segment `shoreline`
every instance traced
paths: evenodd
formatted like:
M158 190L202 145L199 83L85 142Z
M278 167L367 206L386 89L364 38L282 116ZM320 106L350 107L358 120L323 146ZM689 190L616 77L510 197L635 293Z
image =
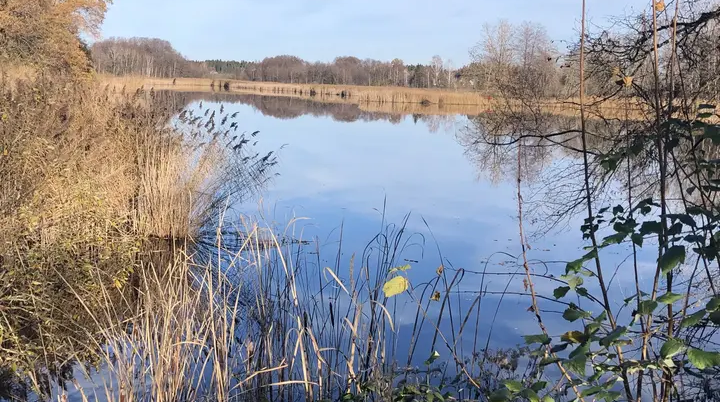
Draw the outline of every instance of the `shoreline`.
M155 78L147 77L99 75L99 81L115 90L128 90L135 91L141 88L185 92L232 93L287 97L311 100L321 103L350 104L358 105L363 111L372 112L407 114L462 115L474 116L492 112L501 108L519 113L529 110L521 101L499 98L477 92L397 87L374 87L309 84L291 84L268 82L259 82L202 78ZM549 100L541 106L542 111L549 114L580 117L579 103L575 99L562 100ZM626 109L608 104L588 106L590 114L618 120L626 117ZM638 109L633 114L641 115L642 111Z

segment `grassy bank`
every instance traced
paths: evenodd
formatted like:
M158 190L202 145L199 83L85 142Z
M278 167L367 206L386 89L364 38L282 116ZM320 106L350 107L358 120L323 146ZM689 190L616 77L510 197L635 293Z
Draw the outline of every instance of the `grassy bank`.
M62 376L77 363L98 361L96 343L104 343L97 315L110 308L118 318L117 326L131 310L120 302L126 299L138 301L138 282L157 244L181 239L191 243L203 237L203 229L217 220L217 205L231 201L251 190L264 164L236 150L219 139L213 116L191 125L187 116L170 125L180 106L173 97L139 91L123 95L106 91L95 81L44 77L10 80L6 73L0 83L0 222L0 371L11 371L41 395L49 392L50 378Z
M101 75L99 80L111 88L118 91L124 88L130 92L139 88L194 92L207 91L293 97L312 100L317 102L354 104L369 112L411 114L462 115L477 115L496 110L526 112L531 108L536 108L544 113L579 117L580 108L577 99L548 99L541 104L530 106L519 100L506 99L478 92L463 90L457 91L395 87L380 87L277 83L186 78L160 79L141 77L121 77ZM616 105L611 102L598 102L595 106L588 106L589 114L606 118L625 118L627 108ZM631 110L630 115L640 117L642 114L637 102L630 102Z

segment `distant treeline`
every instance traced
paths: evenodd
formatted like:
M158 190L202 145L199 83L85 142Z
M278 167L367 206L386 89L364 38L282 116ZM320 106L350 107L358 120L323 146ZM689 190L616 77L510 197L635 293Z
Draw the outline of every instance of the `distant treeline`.
M152 38L112 38L94 43L90 48L95 68L99 72L117 75L139 75L157 78L190 77L201 77L207 75L207 69L204 64L188 60L177 51L173 47L168 41Z
M94 43L90 48L96 71L116 75L138 75L159 78L187 77L229 79L278 83L409 87L416 88L470 89L500 94L501 87L516 80L531 81L542 87L542 92L558 93L563 86L571 82L565 77L576 72L567 69L567 63L555 47L542 26L527 23L519 26L502 23L496 26L485 26L484 37L471 52L472 59L468 65L456 66L452 62L436 55L426 64L407 64L399 58L388 61L365 59L349 56L338 57L330 62L310 62L295 56L287 55L268 57L260 61L234 61L218 60L192 61L182 56L168 41L150 38L113 38Z
M388 86L400 86L422 88L452 88L469 84L463 77L464 68L456 69L450 60L445 61L439 56L434 56L430 64L407 65L398 58L388 62L371 59L361 59L351 56L337 57L331 62L309 62L294 56L282 55L265 58L261 62L209 60L204 63L211 72L231 78L254 81L267 81L287 83L309 83L341 85Z
M209 60L202 62L188 60L172 47L168 41L151 38L112 38L94 43L91 50L97 72L119 75L140 75L158 78L183 77L214 77L253 81L262 81L288 83L309 83L341 85L390 86L402 86L422 88L452 88L471 85L465 74L467 67L456 69L450 60L445 61L439 56L434 56L429 64L407 65L399 58L388 62L370 59L361 60L355 57L339 57L331 62L309 62L294 56L284 55L266 58L261 61L237 61Z
M467 65L458 67L439 56L432 57L428 64L405 64L400 58L384 61L347 56L335 58L332 62L310 62L295 56L283 55L266 58L260 61L230 61L220 60L192 61L185 58L167 41L147 38L111 39L97 42L90 47L96 71L117 75L140 75L160 78L183 77L211 78L301 84L388 86L423 88L470 89L520 99L555 97L570 97L577 93L579 64L576 45L560 50L542 25L526 22L518 24L501 21L496 24L485 24L482 28L480 41L470 50L471 62ZM588 43L585 86L588 95L605 96L633 83L640 84L653 77L651 67L644 65L631 69L607 56L606 48L610 46L601 39ZM700 89L705 97L720 96L720 48L715 44L720 27L714 24L705 33L696 35L693 41L681 44L682 53L699 53L702 57L681 57L682 63L689 65L688 74L684 77L687 89ZM616 37L612 43L620 55L628 45L623 37ZM664 62L671 56L661 51L660 57Z

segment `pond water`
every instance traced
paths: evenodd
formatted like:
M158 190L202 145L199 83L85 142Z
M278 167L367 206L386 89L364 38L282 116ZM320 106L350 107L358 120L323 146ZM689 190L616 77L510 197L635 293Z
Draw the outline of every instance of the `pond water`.
M439 266L464 276L453 289L452 303L457 302L463 315L481 290L485 291L477 318L478 333L466 334L461 344L488 343L493 348L509 348L523 343L523 335L540 333L525 287L518 230L517 157L497 157L501 150L479 149L473 143L477 128L472 116L362 112L356 105L315 103L308 100L248 95L194 95L204 98L204 107L223 108L228 113L236 113L244 131L257 133L255 151L261 155L271 151L277 154L276 176L253 198L233 208L239 213L262 217L298 239L313 241L307 252L319 251L320 261L315 268L333 267L341 279L347 279L351 258L371 254L373 239L390 225L404 226L406 234L397 262L411 265L407 275L413 285L423 285L435 277ZM564 204L580 184L579 155L553 149L523 155L523 199L526 204L525 230L530 246L527 256L535 272L557 278L565 273L565 264L587 253L580 229L586 212L581 208L560 218L547 216ZM635 294L632 270L625 266L630 250L619 247L603 256L604 263L613 268L610 285L613 302L622 306L624 299ZM543 300L544 320L556 336L570 327L561 316L566 306ZM398 331L407 334L415 318L415 302L401 298ZM655 267L653 246L639 256L641 280L651 280ZM551 279L537 278L536 293L551 297L558 283ZM428 315L438 315L439 304L429 306ZM451 325L449 317L443 317L441 329ZM190 108L200 106L198 98Z
M187 94L186 109L202 111L208 108L234 116L250 140L251 152L263 155L272 152L278 158L270 179L250 198L229 207L228 221L246 216L298 241L294 252L304 255L296 271L305 280L298 296L301 303L348 307L348 299L321 292L337 285L329 270L346 284L358 279L358 269L384 270L409 264L406 274L416 298L422 294L426 325L416 332L418 302L406 293L393 299L388 308L395 328L387 358L412 365L419 366L436 349L444 362L451 362L449 348L465 359L487 348L496 350L524 344L523 336L540 333L526 287L518 222L517 151L510 147L482 145L482 125L473 116L370 112L351 104L326 104L300 99L245 95ZM580 157L569 151L555 147L528 149L521 156L525 232L529 246L526 256L533 271L541 276L534 278L544 322L553 337L582 326L566 322L561 316L568 304L557 303L552 296L567 263L587 253L580 229L586 213L581 207L562 213L581 186ZM629 267L630 247L619 246L602 255L605 266L612 269L608 283L613 306L622 306L624 299L635 294L633 270ZM641 250L638 261L641 282L650 282L655 269L655 246ZM429 284L437 278L440 266L447 278L440 286L442 301L429 301ZM317 334L327 327L326 307L321 308L312 325ZM600 306L579 298L573 302L598 314ZM594 279L585 285L592 294L597 291ZM98 386L95 382L82 380L85 390ZM79 393L70 391L69 400L81 400ZM387 272L372 272L373 276L384 278ZM436 327L445 339L436 340Z

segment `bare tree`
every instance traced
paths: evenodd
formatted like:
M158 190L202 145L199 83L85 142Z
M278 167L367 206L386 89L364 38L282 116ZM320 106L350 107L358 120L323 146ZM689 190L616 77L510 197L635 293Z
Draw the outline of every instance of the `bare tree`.
M91 48L92 57L97 71L116 75L141 75L160 78L201 76L208 73L208 69L201 64L189 61L173 48L169 42L163 40L150 38L136 38L122 39L112 38L107 40L96 42Z
M445 63L445 71L447 78L447 83L446 85L449 89L450 87L457 88L457 83L455 79L455 69L453 61L451 59L447 59Z
M430 70L432 73L433 82L433 86L437 87L440 75L443 70L443 61L441 57L435 54L432 59L430 65Z
M557 67L558 53L544 27L540 25L527 22L514 26L505 20L493 25L486 24L483 29L483 38L470 50L474 62L469 72L480 84L480 88L493 90L507 96L518 99L537 98L547 96L556 91L560 80Z

